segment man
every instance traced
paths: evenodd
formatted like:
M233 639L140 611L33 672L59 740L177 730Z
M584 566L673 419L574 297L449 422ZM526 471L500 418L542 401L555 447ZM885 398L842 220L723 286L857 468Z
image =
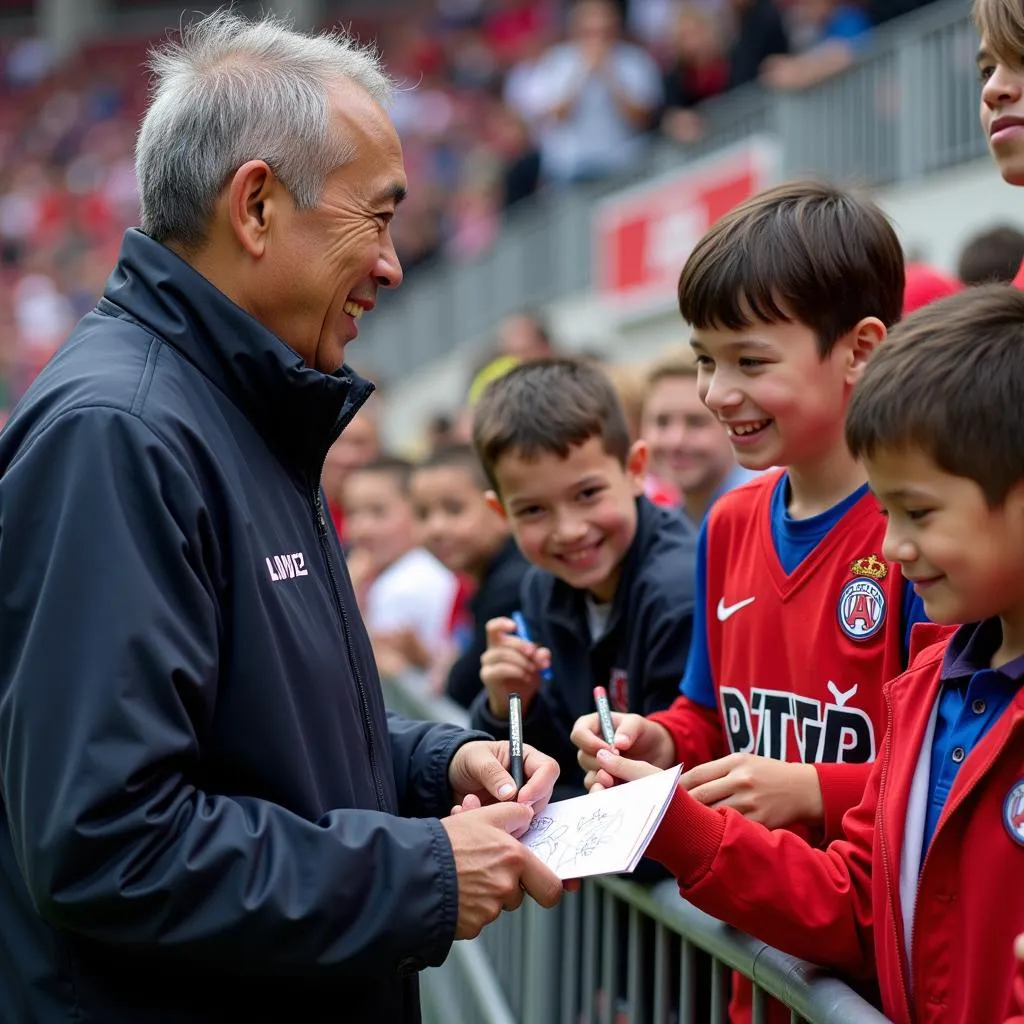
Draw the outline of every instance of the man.
M343 366L345 348L380 289L402 281L388 226L406 186L399 142L382 108L390 87L374 55L343 38L310 38L222 13L198 22L154 59L157 89L139 135L137 157L143 231L129 231L105 294L29 390L0 437L0 933L0 1020L34 1022L410 1021L418 1019L415 971L443 961L454 938L469 937L528 893L547 906L558 901L561 883L515 839L550 794L557 770L549 758L526 749L526 783L518 794L500 759L508 749L473 733L387 717L368 640L318 484L325 453L372 389Z

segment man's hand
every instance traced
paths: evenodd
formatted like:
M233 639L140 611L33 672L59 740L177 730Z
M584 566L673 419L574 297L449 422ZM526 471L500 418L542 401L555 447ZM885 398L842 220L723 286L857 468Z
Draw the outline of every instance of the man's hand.
M480 679L487 692L490 713L499 720L508 720L508 697L511 692L519 692L525 714L540 685L540 672L551 665L551 652L517 636L515 623L510 618L498 617L488 621L486 625L487 648L481 657Z
M791 763L744 753L737 753L697 766L682 775L681 784L699 802L712 807L732 807L743 815L772 829L789 826L795 823L821 822L824 812L818 776L813 764Z
M663 770L656 765L619 755L606 747L598 752L596 760L599 768L586 774L584 784L588 792L598 792L609 787L617 781L634 781Z
M673 739L667 729L655 722L638 715L612 712L612 721L615 728L615 738L614 749L625 757L638 761L647 762L662 769L674 766L676 753ZM597 759L598 751L609 749L601 734L598 714L593 713L579 718L573 727L570 738L578 749L577 760L584 772L595 775L595 780L604 788L611 788L615 780L609 775L600 776L601 765Z
M508 803L468 810L441 820L452 846L458 880L459 907L455 939L472 939L504 910L517 910L527 892L542 906L553 907L558 903L564 887L558 877L517 838L527 830L534 813L529 806L519 803Z
M456 752L449 766L448 777L456 804L465 809L473 809L497 801L515 801L532 807L535 813L546 807L559 774L559 764L552 758L529 745L523 744L524 785L517 795L515 784L508 770L510 761L509 744L503 741L481 740L463 744Z

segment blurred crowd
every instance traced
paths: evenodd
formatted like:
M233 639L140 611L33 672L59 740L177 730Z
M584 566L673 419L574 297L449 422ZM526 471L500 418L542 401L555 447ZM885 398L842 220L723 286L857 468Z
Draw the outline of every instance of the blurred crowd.
M471 261L494 242L506 212L536 191L629 172L642 160L652 138L660 133L682 144L701 137L700 101L755 81L774 89L803 88L844 67L869 39L874 26L920 3L915 0L723 0L411 0L397 12L345 24L361 38L376 38L393 74L402 84L393 116L402 136L411 190L394 232L407 275L439 256ZM57 67L40 39L0 40L0 411L10 405L80 315L93 305L114 258L122 231L137 220L132 138L145 96L145 39L92 42L73 60Z

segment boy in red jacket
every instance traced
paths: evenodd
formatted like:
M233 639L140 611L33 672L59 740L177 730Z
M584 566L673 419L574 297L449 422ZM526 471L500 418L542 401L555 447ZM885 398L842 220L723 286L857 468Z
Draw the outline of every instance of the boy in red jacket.
M1014 940L1024 924L1024 640L1024 449L1019 440L1024 401L1024 294L1003 284L969 290L929 306L899 324L872 358L853 393L845 433L852 453L864 460L871 487L889 516L883 551L914 584L933 623L966 623L951 636L916 653L908 670L885 686L887 732L861 802L843 819L843 838L817 850L787 830L769 831L730 807L708 807L680 788L646 854L673 870L686 900L786 951L856 977L877 979L885 1013L898 1024L999 1024L1013 1012ZM599 752L587 786L637 777L659 769L605 749Z

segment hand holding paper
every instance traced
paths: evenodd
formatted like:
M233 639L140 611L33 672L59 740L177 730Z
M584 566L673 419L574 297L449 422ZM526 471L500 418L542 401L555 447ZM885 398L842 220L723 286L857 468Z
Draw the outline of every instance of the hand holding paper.
M533 819L521 841L562 880L598 875L633 872L661 821L673 794L682 768L678 766L651 774L641 779L579 797L553 803Z

